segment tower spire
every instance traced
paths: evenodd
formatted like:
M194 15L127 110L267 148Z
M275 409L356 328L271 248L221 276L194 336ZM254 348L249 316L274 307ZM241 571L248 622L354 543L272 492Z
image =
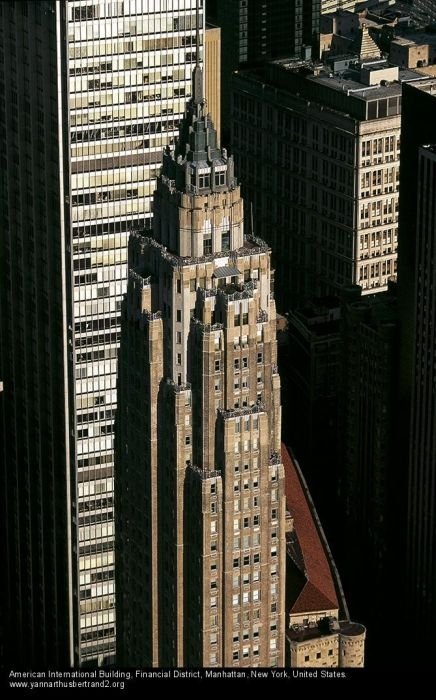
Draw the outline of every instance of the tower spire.
M196 0L196 64L193 72L192 81L192 97L194 104L201 105L204 100L203 89L203 72L200 63L200 23L199 0Z

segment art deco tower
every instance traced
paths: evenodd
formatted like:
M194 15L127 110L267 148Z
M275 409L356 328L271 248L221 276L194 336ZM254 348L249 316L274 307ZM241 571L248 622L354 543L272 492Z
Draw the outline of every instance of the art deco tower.
M218 148L215 130L203 98L202 71L197 64L193 77L193 91L175 149L166 148L154 198L153 237L133 236L131 240L131 272L122 311L122 333L119 360L119 407L116 431L116 515L118 663L131 665L244 666L268 666L284 664L284 611L285 509L283 468L280 456L280 382L276 365L276 313L271 283L270 250L262 240L244 237L243 207L230 156Z

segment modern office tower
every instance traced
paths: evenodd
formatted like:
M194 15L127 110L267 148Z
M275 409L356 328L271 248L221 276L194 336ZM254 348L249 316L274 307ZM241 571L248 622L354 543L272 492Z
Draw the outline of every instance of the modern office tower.
M357 5L362 4L354 0L321 0L321 13L324 14L334 12L338 10L349 10L354 11Z
M285 523L284 477L280 454L280 382L276 364L276 317L270 265L270 250L263 241L244 235L243 204L233 170L233 158L218 148L215 129L204 105L201 69L197 65L193 78L193 92L175 149L167 146L155 194L153 235L132 237L132 266L123 311L119 369L119 402L116 433L116 512L118 615L117 658L120 664L178 666L271 666L284 664L284 605Z
M222 118L223 130L228 130L231 116L231 97L229 80L231 73L246 64L253 64L287 56L301 56L303 46L310 47L318 42L320 10L320 0L265 0L260 3L256 0L218 0L206 7L207 17L221 28L222 46Z
M34 668L68 664L74 660L75 630L76 624L72 608L76 564L73 551L72 524L74 513L74 455L71 437L74 380L70 341L72 320L70 259L67 249L69 237L69 209L66 202L68 163L67 139L60 126L66 115L66 103L61 97L62 80L56 69L58 47L62 45L63 28L61 16L47 12L49 3L2 3L0 10L0 45L1 99L0 103L2 184L0 198L1 243L0 294L0 375L3 382L0 450L1 478L0 490L2 578L2 633L5 666ZM65 48L58 59L65 62Z
M334 61L329 67L279 62L243 71L233 76L233 108L232 139L236 164L241 172L246 205L253 211L254 232L272 244L278 292L277 303L280 312L302 304L306 298L335 294L343 284L358 283L366 294L387 289L387 279L396 272L400 136L401 82L418 79L418 74L388 66L382 61L362 60L356 64L350 59Z
M130 228L147 225L163 145L174 139L190 88L191 71L196 59L196 25L203 25L203 9L197 10L195 0L173 0L170 10L164 0L125 0L121 2L81 1L67 2L2 2L0 22L3 30L2 83L7 94L2 103L5 177L4 233L9 241L4 279L8 281L10 295L4 298L3 319L13 312L14 304L22 304L2 333L3 356L16 358L3 364L7 467L38 481L42 502L36 501L38 490L19 491L19 499L29 499L29 512L51 507L50 491L37 475L47 468L45 448L38 449L34 432L47 442L56 469L73 472L78 489L59 496L71 504L79 541L73 543L72 566L80 569L78 581L74 572L66 577L80 608L80 638L77 650L81 662L103 662L112 658L115 645L113 491L113 424L116 405L116 361L120 327L120 308L127 281L127 242ZM12 607L11 614L16 614L17 629L32 629L28 614ZM47 590L47 605L34 587L33 607L42 615L53 597ZM71 367L76 375L72 395L62 398ZM18 560L27 556L25 539L9 553ZM16 528L27 528L25 506L17 512ZM16 585L12 595L25 597L31 581L23 575L22 593ZM43 532L36 519L32 531L36 550ZM22 386L23 404L36 410L14 408L19 396L17 386ZM63 466L72 438L71 467ZM58 539L52 545L60 548L61 529L53 517ZM58 554L55 567L68 571ZM66 624L52 624L52 630L67 629ZM54 498L63 485L56 481Z
M305 481L298 465L282 444L282 457L285 473L287 514L286 525L287 566L286 587L286 665L299 668L310 667L364 667L366 629L361 624L351 622L339 575Z

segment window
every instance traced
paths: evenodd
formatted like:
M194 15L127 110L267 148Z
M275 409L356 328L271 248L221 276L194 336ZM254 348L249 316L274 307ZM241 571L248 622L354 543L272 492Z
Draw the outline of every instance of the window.
M211 527L210 532L211 530L211 534L216 534L217 532L217 521L211 521L210 525Z
M211 596L210 601L210 607L213 608L217 607L217 597L215 596Z
M234 366L235 370L239 370L240 368L240 361L239 359L235 359L234 362Z
M96 9L97 11L97 6L87 5L89 6L74 7L74 20L83 20L92 19L97 16Z
M221 186L225 185L225 171L218 171L220 172L215 172L215 185L217 186Z
M273 508L271 512L271 517L272 521L276 521L278 517L278 510L277 508Z
M250 602L250 592L248 591L244 591L243 593L243 597L242 601L243 603L247 603Z
M182 358L181 353L177 353L176 359L176 363L177 365L181 365L182 363Z
M248 517L244 517L243 522L243 526L244 528L248 528L250 523L250 521Z
M181 322L182 318L181 317L181 311L179 308L176 312L176 318L177 322Z
M243 325L247 325L248 323L248 313L243 313L242 320Z
M176 341L179 345L182 341L182 335L180 331L177 331L176 336Z
M260 517L259 515L255 515L253 518L253 525L255 526L259 526L260 524Z
M242 367L244 368L248 368L248 357L243 357L242 360Z
M210 177L209 173L205 174L200 174L199 177L199 187L202 188L206 188L210 187Z
M306 655L305 658L305 662L308 662L310 658L309 655Z
M248 658L249 654L249 648L250 647L246 646L244 647L243 648L243 658Z
M262 363L263 359L263 354L261 353L257 353L257 364Z
M256 553L255 555L254 553L253 561L255 564L260 563L260 553Z
M222 251L226 251L230 250L230 233L231 232L227 231L222 234L221 239L221 249Z
M240 598L239 594L234 594L232 598L232 603L233 607L235 607L239 605L239 602Z
M203 241L203 255L208 255L212 253L212 239L210 238L205 238Z
M215 360L215 372L220 371L220 360Z
M316 653L316 658L319 659L321 658L321 653L319 652Z
M239 659L239 651L234 651L233 654L233 661L235 661Z
M238 558L234 558L233 561L233 568L235 568L239 567L240 559Z
M243 557L243 565L245 566L250 564L250 556L248 555ZM256 558L256 555L255 556Z

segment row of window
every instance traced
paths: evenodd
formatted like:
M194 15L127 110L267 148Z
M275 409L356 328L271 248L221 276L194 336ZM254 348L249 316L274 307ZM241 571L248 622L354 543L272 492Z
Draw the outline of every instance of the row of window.
M260 515L254 515L253 518L247 517L242 518L244 519L235 518L233 524L233 529L235 532L241 530L241 524L244 529L252 527L256 527L260 526ZM211 531L216 532L216 521L211 521ZM214 524L214 529L212 529L212 524Z
M141 123L122 126L110 127L106 129L102 128L91 129L71 132L71 143L75 143L79 142L115 138L148 134L155 134L167 131L173 131L177 129L179 124L179 120L175 119L155 121L148 120Z
M72 204L73 206L94 204L102 202L113 201L123 199L129 199L138 197L138 189L123 189L121 190L114 190L90 192L82 194L77 194L72 196Z

